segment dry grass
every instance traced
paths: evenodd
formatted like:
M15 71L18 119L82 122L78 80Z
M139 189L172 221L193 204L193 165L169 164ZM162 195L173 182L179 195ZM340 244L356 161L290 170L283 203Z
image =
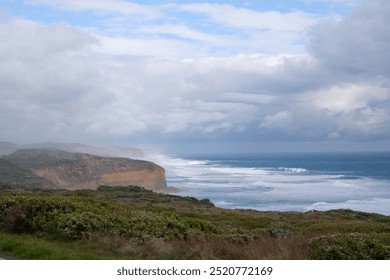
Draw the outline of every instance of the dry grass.
M308 253L306 243L309 237L308 235L302 234L280 237L274 237L264 234L254 240L246 242L236 242L226 238L216 237L205 237L188 240L159 241L143 246L139 257L148 258L158 256L167 259L197 259L201 260L210 259L227 259L231 260L246 259L250 260L261 259L296 260L308 258Z

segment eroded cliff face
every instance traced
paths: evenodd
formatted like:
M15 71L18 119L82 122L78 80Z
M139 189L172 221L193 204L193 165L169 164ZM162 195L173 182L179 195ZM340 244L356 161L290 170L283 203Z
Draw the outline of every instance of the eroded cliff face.
M27 168L46 181L50 185L54 185L60 188L71 189L94 189L101 185L115 186L122 185L135 185L143 187L150 190L164 192L167 188L165 176L165 170L161 167L151 162L124 158L111 158L94 156L86 154L74 154L61 151L33 150L27 150L23 151L19 151L5 158L10 161L24 168Z

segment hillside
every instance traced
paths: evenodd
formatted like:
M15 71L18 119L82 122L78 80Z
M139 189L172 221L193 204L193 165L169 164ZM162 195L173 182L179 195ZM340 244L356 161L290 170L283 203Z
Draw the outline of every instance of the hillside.
M59 150L72 153L82 153L105 157L120 157L137 158L141 158L145 156L143 150L136 148L110 148L95 146L88 145L79 143L65 143L49 142L37 143L33 144L21 145L9 142L0 141L0 156L8 155L20 149L44 149Z
M75 191L25 188L21 187L0 186L0 252L28 259L378 259L390 259L390 217L348 210L335 210L323 212L313 211L304 213L296 212L263 212L251 210L232 210L216 208L207 200L198 200L194 198L155 193L138 187L100 187L95 190L79 190Z
M65 143L47 142L39 143L26 145L21 148L28 149L52 149L59 150L72 153L82 153L105 157L126 157L130 158L137 157L143 157L144 153L141 149L135 148L110 148L94 146L84 144L76 143Z
M7 174L2 176L5 178L19 177L17 184L31 185L27 181L23 181L23 177L33 176L40 179L40 183L47 187L55 186L59 188L72 189L92 189L102 185L138 185L156 191L166 191L165 170L152 162L122 158L102 157L79 153L71 153L63 151L51 149L22 149L1 158L4 165L7 163Z
M9 142L0 141L0 156L7 155L14 152L20 148L19 146L13 143Z
M9 184L13 184L29 186L52 186L51 184L30 170L21 167L11 162L4 159L0 158L0 182Z

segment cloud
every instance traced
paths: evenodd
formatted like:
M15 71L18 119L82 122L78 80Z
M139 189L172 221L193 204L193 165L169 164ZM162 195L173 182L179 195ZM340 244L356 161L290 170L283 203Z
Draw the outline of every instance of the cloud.
M204 4L179 6L191 13L205 13L207 18L224 29L228 26L250 32L249 39L233 43L236 34L216 34L188 24L167 22L159 27L155 22L139 27L132 36L115 36L71 26L67 24L43 24L21 19L14 19L0 23L0 37L4 43L0 45L0 128L5 139L23 139L27 142L52 140L63 141L118 141L124 143L133 139L146 139L153 142L170 141L173 148L180 141L205 141L224 142L235 141L257 143L264 141L333 141L388 140L390 136L390 87L388 58L388 7L385 0L369 1L350 16L338 21L323 21L310 31L309 53L287 53L280 50L268 53L256 51L258 44L246 48L241 45L257 42L254 38L268 28L281 32L299 32L314 20L309 15L307 21L288 27L272 22L280 17L306 16L299 13L283 14L268 14L270 23L234 23L233 13L239 17L264 16L262 20L267 19L266 14L233 7ZM228 17L223 19L214 14L220 8L228 13ZM88 5L71 1L68 5ZM225 41L228 46L223 50Z
M179 39L185 40L189 40L195 42L200 42L205 44L212 45L220 47L225 46L229 44L233 41L233 38L225 36L215 35L204 32L202 32L183 24L165 24L163 25L150 26L140 27L137 31L144 34L153 34L166 35L175 37Z
M248 76L269 72L272 67L280 63L282 59L259 55L240 55L235 57L203 58L184 60L166 60L161 58L117 55L96 51L105 44L97 37L64 24L44 25L24 20L13 20L0 26L0 36L7 39L7 45L2 50L0 60L1 84L0 89L2 100L0 107L1 117L9 121L1 127L11 127L4 131L4 137L17 138L25 134L36 140L57 137L101 137L108 134L114 137L122 137L147 133L173 134L178 133L199 133L205 135L229 131L242 131L245 126L256 118L259 110L255 104L264 104L272 102L273 96L265 93L258 94L253 84L248 83ZM25 44L26 35L30 44Z
M244 49L246 53L255 52L260 52L276 54L281 52L298 53L303 53L303 42L305 38L306 29L320 20L322 16L297 10L287 12L269 11L258 11L246 8L242 8L227 4L194 3L192 4L183 4L178 6L179 11L200 15L200 21L199 28L205 28L209 32L215 34L231 35L234 34L236 40L230 40L230 46L237 46L237 49Z
M257 30L291 31L300 32L317 21L319 16L318 15L310 14L299 11L294 11L283 13L272 11L261 12L245 8L240 8L226 4L214 4L206 3L202 4L196 3L198 4L184 4L180 6L180 9L185 11L201 13L207 15L213 21L219 24L235 28Z
M353 75L369 75L373 76L380 75L388 77L390 73L390 67L387 61L390 61L390 54L389 50L390 40L390 19L388 16L390 13L390 2L385 0L374 0L372 1L367 1L361 6L355 9L352 15L340 21L326 21L318 25L312 29L310 39L309 50L313 56L317 58L325 67L329 67L336 71Z
M176 59L200 56L204 55L208 53L207 49L203 49L203 46L175 39L153 38L132 38L122 37L102 36L97 36L101 44L95 47L95 51L111 55L127 55L136 56L155 57Z
M25 20L13 20L0 25L0 36L7 43L0 46L0 69L1 117L7 120L13 129L6 132L10 134L16 134L19 130L31 132L25 134L34 135L34 131L47 130L44 134L73 124L72 120L78 113L88 95L92 93L94 88L87 82L94 79L97 72L93 67L89 68L85 55L90 47L99 41L84 32L64 24L57 24L48 26Z
M12 20L0 25L0 31L3 37L7 39L7 43L1 46L2 57L22 56L27 59L36 59L38 60L53 53L68 51L77 51L90 44L97 43L96 39L81 30L77 30L65 24L57 24L49 26L42 25L28 20Z
M325 88L318 91L305 94L304 99L314 106L319 109L326 110L329 114L348 113L370 106L379 106L385 102L390 100L390 96L388 93L388 89L377 87L379 85L362 83L360 84L344 84L334 85L329 88Z
M287 111L282 111L274 114L265 116L264 120L262 121L261 126L263 128L273 129L284 130L291 128L292 122L291 124L292 118L292 113Z
M328 119L328 123L333 122L333 130L329 134L330 139L342 137L353 138L365 138L370 136L374 138L378 135L389 135L390 131L388 127L390 118L389 106L390 100L389 88L384 88L377 82L366 83L362 82L353 84L342 84L336 85L316 91L306 93L301 95L301 101L308 107L315 108L322 115Z
M326 119L320 123L324 129L329 128L328 138L333 139L361 139L390 138L389 124L390 114L390 67L387 62L390 58L389 48L390 44L390 21L388 17L390 10L390 5L389 1L376 0L366 2L355 9L351 15L339 21L324 21L313 28L310 33L310 43L308 47L310 53L318 63L317 67L321 70L322 76L326 83L319 83L320 87L310 89L298 95L299 102L307 107L316 108L319 112L318 116L311 116L319 121L321 116ZM320 77L314 77L316 81L321 81Z
M322 16L297 10L282 13L275 11L260 11L228 5L204 3L200 4L172 4L174 3L148 5L119 0L78 1L72 0L68 1L60 0L24 0L32 6L50 7L54 9L75 12L84 12L89 22L86 27L103 37L108 45L106 49L122 53L129 47L129 54L137 54L146 49L146 53L154 55L172 56L172 49L176 44L178 53L183 54L184 50L188 50L186 57L191 57L198 49L202 54L227 56L242 53L302 53L304 49L305 34L308 27L316 23ZM151 46L160 46L165 52ZM123 44L127 47L118 47Z
M134 15L145 16L149 18L160 17L161 15L157 8L150 5L145 5L137 4L132 2L120 0L96 0L92 1L86 0L24 0L25 3L32 5L42 5L49 6L54 8L59 9L74 11L81 11L90 10L102 13L102 12L109 13L116 13L130 15Z
M364 1L362 0L301 0L304 2L312 4L313 3L319 3L334 4L350 6L354 7L355 6L362 3Z

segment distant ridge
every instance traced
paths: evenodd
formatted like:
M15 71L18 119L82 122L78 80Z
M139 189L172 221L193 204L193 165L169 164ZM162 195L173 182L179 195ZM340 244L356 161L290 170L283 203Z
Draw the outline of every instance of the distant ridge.
M72 153L82 153L89 154L97 156L110 157L116 157L141 158L145 156L144 152L138 148L109 148L89 145L78 143L68 143L46 142L23 145L20 145L9 142L0 141L0 156L8 155L20 149L54 149Z
M76 143L64 143L48 142L40 143L25 145L24 148L51 149L55 149L73 153L84 153L98 156L109 157L130 157L128 158L137 157L143 157L144 153L141 149L135 148L116 148L118 149L93 146L84 144Z
M21 147L13 143L9 142L0 141L0 156L6 155L10 154L19 149Z

